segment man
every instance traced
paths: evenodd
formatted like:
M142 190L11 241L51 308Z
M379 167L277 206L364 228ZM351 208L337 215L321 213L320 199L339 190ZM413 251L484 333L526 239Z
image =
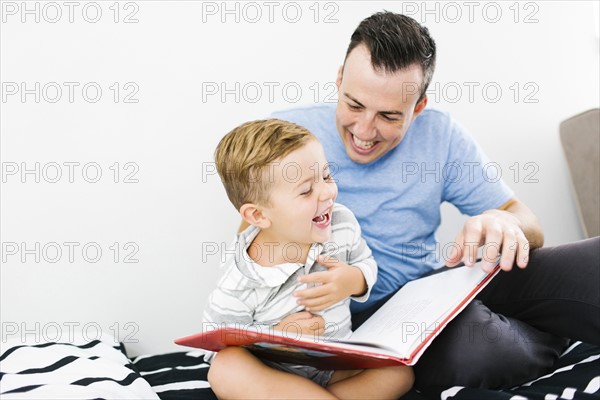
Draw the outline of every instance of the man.
M499 388L512 386L540 375L549 370L568 342L564 337L600 343L600 307L598 238L552 249L529 250L543 246L543 234L534 214L504 183L486 178L484 167L487 160L470 136L446 113L427 109L426 91L435 67L436 47L427 29L408 17L388 12L375 14L361 22L352 36L344 64L339 70L337 80L339 98L337 107L316 106L275 113L274 117L291 121L306 127L321 140L339 188L339 201L355 213L379 267L379 278L372 290L369 303L353 303L353 317L356 325L370 315L406 282L426 274L441 264L436 249L435 231L440 223L440 204L446 200L470 217L446 254L446 266L452 267L462 263L471 267L476 261L478 247L483 246L483 269L492 268L497 258L503 271L435 340L415 368L417 386L446 385ZM320 301L320 288L303 291L300 303L308 307Z

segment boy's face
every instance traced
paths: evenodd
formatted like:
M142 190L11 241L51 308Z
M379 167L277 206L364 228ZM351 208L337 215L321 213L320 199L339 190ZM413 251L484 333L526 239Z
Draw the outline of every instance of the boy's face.
M267 179L272 179L273 183L269 195L269 205L262 207L263 216L270 221L270 226L264 231L270 240L280 244L293 243L310 246L314 243L323 243L330 239L331 227L332 207L337 195L337 186L330 174L322 146L317 140L310 140L307 144L284 157L269 168ZM290 247L290 253L296 252L296 248ZM294 258L294 254L288 254L288 258Z
M336 114L336 125L349 158L358 163L369 163L378 159L397 146L403 138L412 122L424 108L427 102L426 97L419 102L421 86L423 79L422 68L417 64L406 69L391 73L376 71L372 67L370 54L365 45L359 45L350 52L343 67L339 69L337 81L339 99Z

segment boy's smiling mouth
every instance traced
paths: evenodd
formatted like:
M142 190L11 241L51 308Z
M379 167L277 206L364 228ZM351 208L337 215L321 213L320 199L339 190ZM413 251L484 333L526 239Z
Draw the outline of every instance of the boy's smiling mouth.
M332 208L330 207L328 210L312 219L313 223L319 228L324 228L330 225Z

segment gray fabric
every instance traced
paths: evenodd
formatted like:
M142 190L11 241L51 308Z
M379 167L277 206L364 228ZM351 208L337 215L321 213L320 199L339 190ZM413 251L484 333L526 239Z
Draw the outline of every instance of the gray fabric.
M309 366L298 365L286 363L280 363L262 359L261 361L267 365L275 369L286 372L301 376L311 380L316 383L323 387L327 387L330 380L334 372L333 370L319 370L316 368Z
M560 137L569 168L573 186L575 191L580 219L587 238L600 235L600 113L600 109L592 109L568 119L560 124Z
M568 342L567 338L586 341L600 346L600 293L598 285L600 281L600 236L576 242L532 250L527 268L521 269L515 266L510 272L502 271L484 288L473 302L446 327L426 351L415 367L416 387L459 385L474 388L509 388L553 371L555 361L563 351Z
M535 378L551 371L554 363L568 344L568 340L538 330L518 320L494 313L480 301L475 300L464 309L459 315L440 335L425 352L414 368L416 377L415 387L442 386L457 385L474 388L508 388Z

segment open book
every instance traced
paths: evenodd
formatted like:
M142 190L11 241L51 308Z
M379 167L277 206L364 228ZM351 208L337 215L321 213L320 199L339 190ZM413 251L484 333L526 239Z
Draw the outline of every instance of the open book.
M214 351L218 351L227 346L245 346L259 357L275 361L317 366L322 369L347 369L381 367L404 364L413 365L444 327L466 307L499 270L499 265L489 273L484 272L478 263L472 267L460 267L446 270L407 283L376 312L354 332L349 340L329 339L321 336L309 337L300 335L296 329L284 330L223 327L205 327L204 332L175 340L177 344Z

